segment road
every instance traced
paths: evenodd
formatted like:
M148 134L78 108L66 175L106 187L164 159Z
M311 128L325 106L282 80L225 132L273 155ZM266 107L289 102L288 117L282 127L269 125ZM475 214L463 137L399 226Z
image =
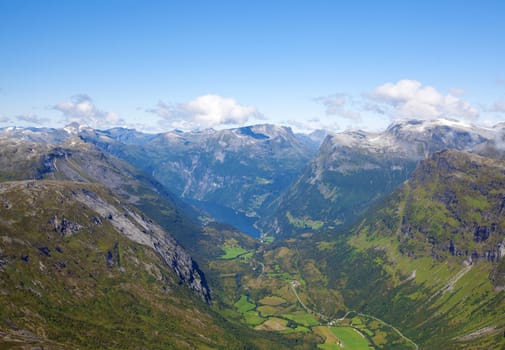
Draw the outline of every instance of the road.
M414 341L407 337L398 329L385 321L374 316L358 312L353 310L349 311L341 318L333 320L329 320L329 318L322 314L318 312L307 307L301 300L297 292L295 287L298 282L293 280L290 285L297 299L300 304L308 313L316 315L322 319L327 320L329 324L334 324L343 321L349 314L354 313L360 316L371 318L391 328L402 338L413 345L415 348L417 350L420 348Z

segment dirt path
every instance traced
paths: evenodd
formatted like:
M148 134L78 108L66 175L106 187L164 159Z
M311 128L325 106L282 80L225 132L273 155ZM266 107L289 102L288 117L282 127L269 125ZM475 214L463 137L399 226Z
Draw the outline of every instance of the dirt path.
M316 311L309 308L303 303L298 294L295 287L297 283L297 281L291 281L290 284L291 288L295 295L298 301L304 310L310 314L311 314L318 316L320 319L327 320L329 319L324 315Z
M371 318L388 326L397 332L398 335L408 342L410 342L415 348L417 350L419 349L419 346L413 341L412 340L401 333L401 331L392 325L374 316L366 314L360 313L358 313L358 315Z

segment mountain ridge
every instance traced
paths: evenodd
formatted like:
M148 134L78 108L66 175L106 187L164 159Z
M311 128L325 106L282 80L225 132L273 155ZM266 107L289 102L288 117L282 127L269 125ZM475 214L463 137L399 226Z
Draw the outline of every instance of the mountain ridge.
M411 120L392 123L384 132L372 133L361 131L348 131L341 133L328 135L322 145L318 154L305 169L299 178L270 207L270 214L260 221L260 226L267 234L287 236L317 231L324 227L328 228L351 224L372 203L401 184L414 169L418 161L430 155L434 152L449 149L469 150L488 141L494 133L489 129L483 129L452 121L442 120L427 121Z

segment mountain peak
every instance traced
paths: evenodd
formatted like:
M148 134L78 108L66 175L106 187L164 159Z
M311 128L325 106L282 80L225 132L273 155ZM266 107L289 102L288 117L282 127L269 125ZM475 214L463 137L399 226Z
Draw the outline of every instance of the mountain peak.
M244 135L260 140L268 139L277 137L281 135L285 136L289 134L289 135L293 135L291 128L287 127L270 124L256 124L258 125L253 125L241 127L236 129L232 129L233 132L239 134Z
M445 127L457 129L474 130L481 130L482 128L477 127L471 124L461 121L453 119L447 118L439 118L437 119L401 119L397 120L390 124L386 130L386 132L393 132L401 129L405 131L422 132L439 127Z

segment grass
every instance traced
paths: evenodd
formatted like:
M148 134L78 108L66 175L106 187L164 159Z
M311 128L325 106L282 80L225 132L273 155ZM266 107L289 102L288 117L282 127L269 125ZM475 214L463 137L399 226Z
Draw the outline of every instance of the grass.
M336 336L330 329L329 327L325 326L319 326L313 328L313 332L317 335L321 337L325 340L323 344L318 344L317 347L321 349L327 350L331 350L340 349L339 343L339 339Z
M243 314L246 322L249 325L256 326L260 324L265 321L265 318L259 316L258 312L251 310Z
M301 325L308 327L318 325L319 323L313 316L309 314L304 312L305 313L288 314L282 315L282 316L295 322Z
M225 252L225 253L219 257L222 259L228 260L235 259L240 256L241 256L251 252L241 247L236 246L232 247L231 247L224 245L221 247Z
M246 295L242 295L240 299L235 303L235 306L240 313L243 314L244 314L249 311L255 309L256 305L252 303L249 301L247 296Z
M271 306L278 306L286 303L286 301L285 299L278 296L267 296L259 301L259 304Z
M358 331L353 328L349 327L331 327L332 332L343 344L345 348L356 350L369 350L369 344L365 337L358 332Z
M282 333L288 334L291 333L310 333L311 331L309 328L301 326L298 326L294 328L287 327L289 328L280 332Z
M263 306L259 306L257 309L264 317L269 316L275 315L281 313L283 309L281 306L281 308L273 306L265 305L261 305Z

